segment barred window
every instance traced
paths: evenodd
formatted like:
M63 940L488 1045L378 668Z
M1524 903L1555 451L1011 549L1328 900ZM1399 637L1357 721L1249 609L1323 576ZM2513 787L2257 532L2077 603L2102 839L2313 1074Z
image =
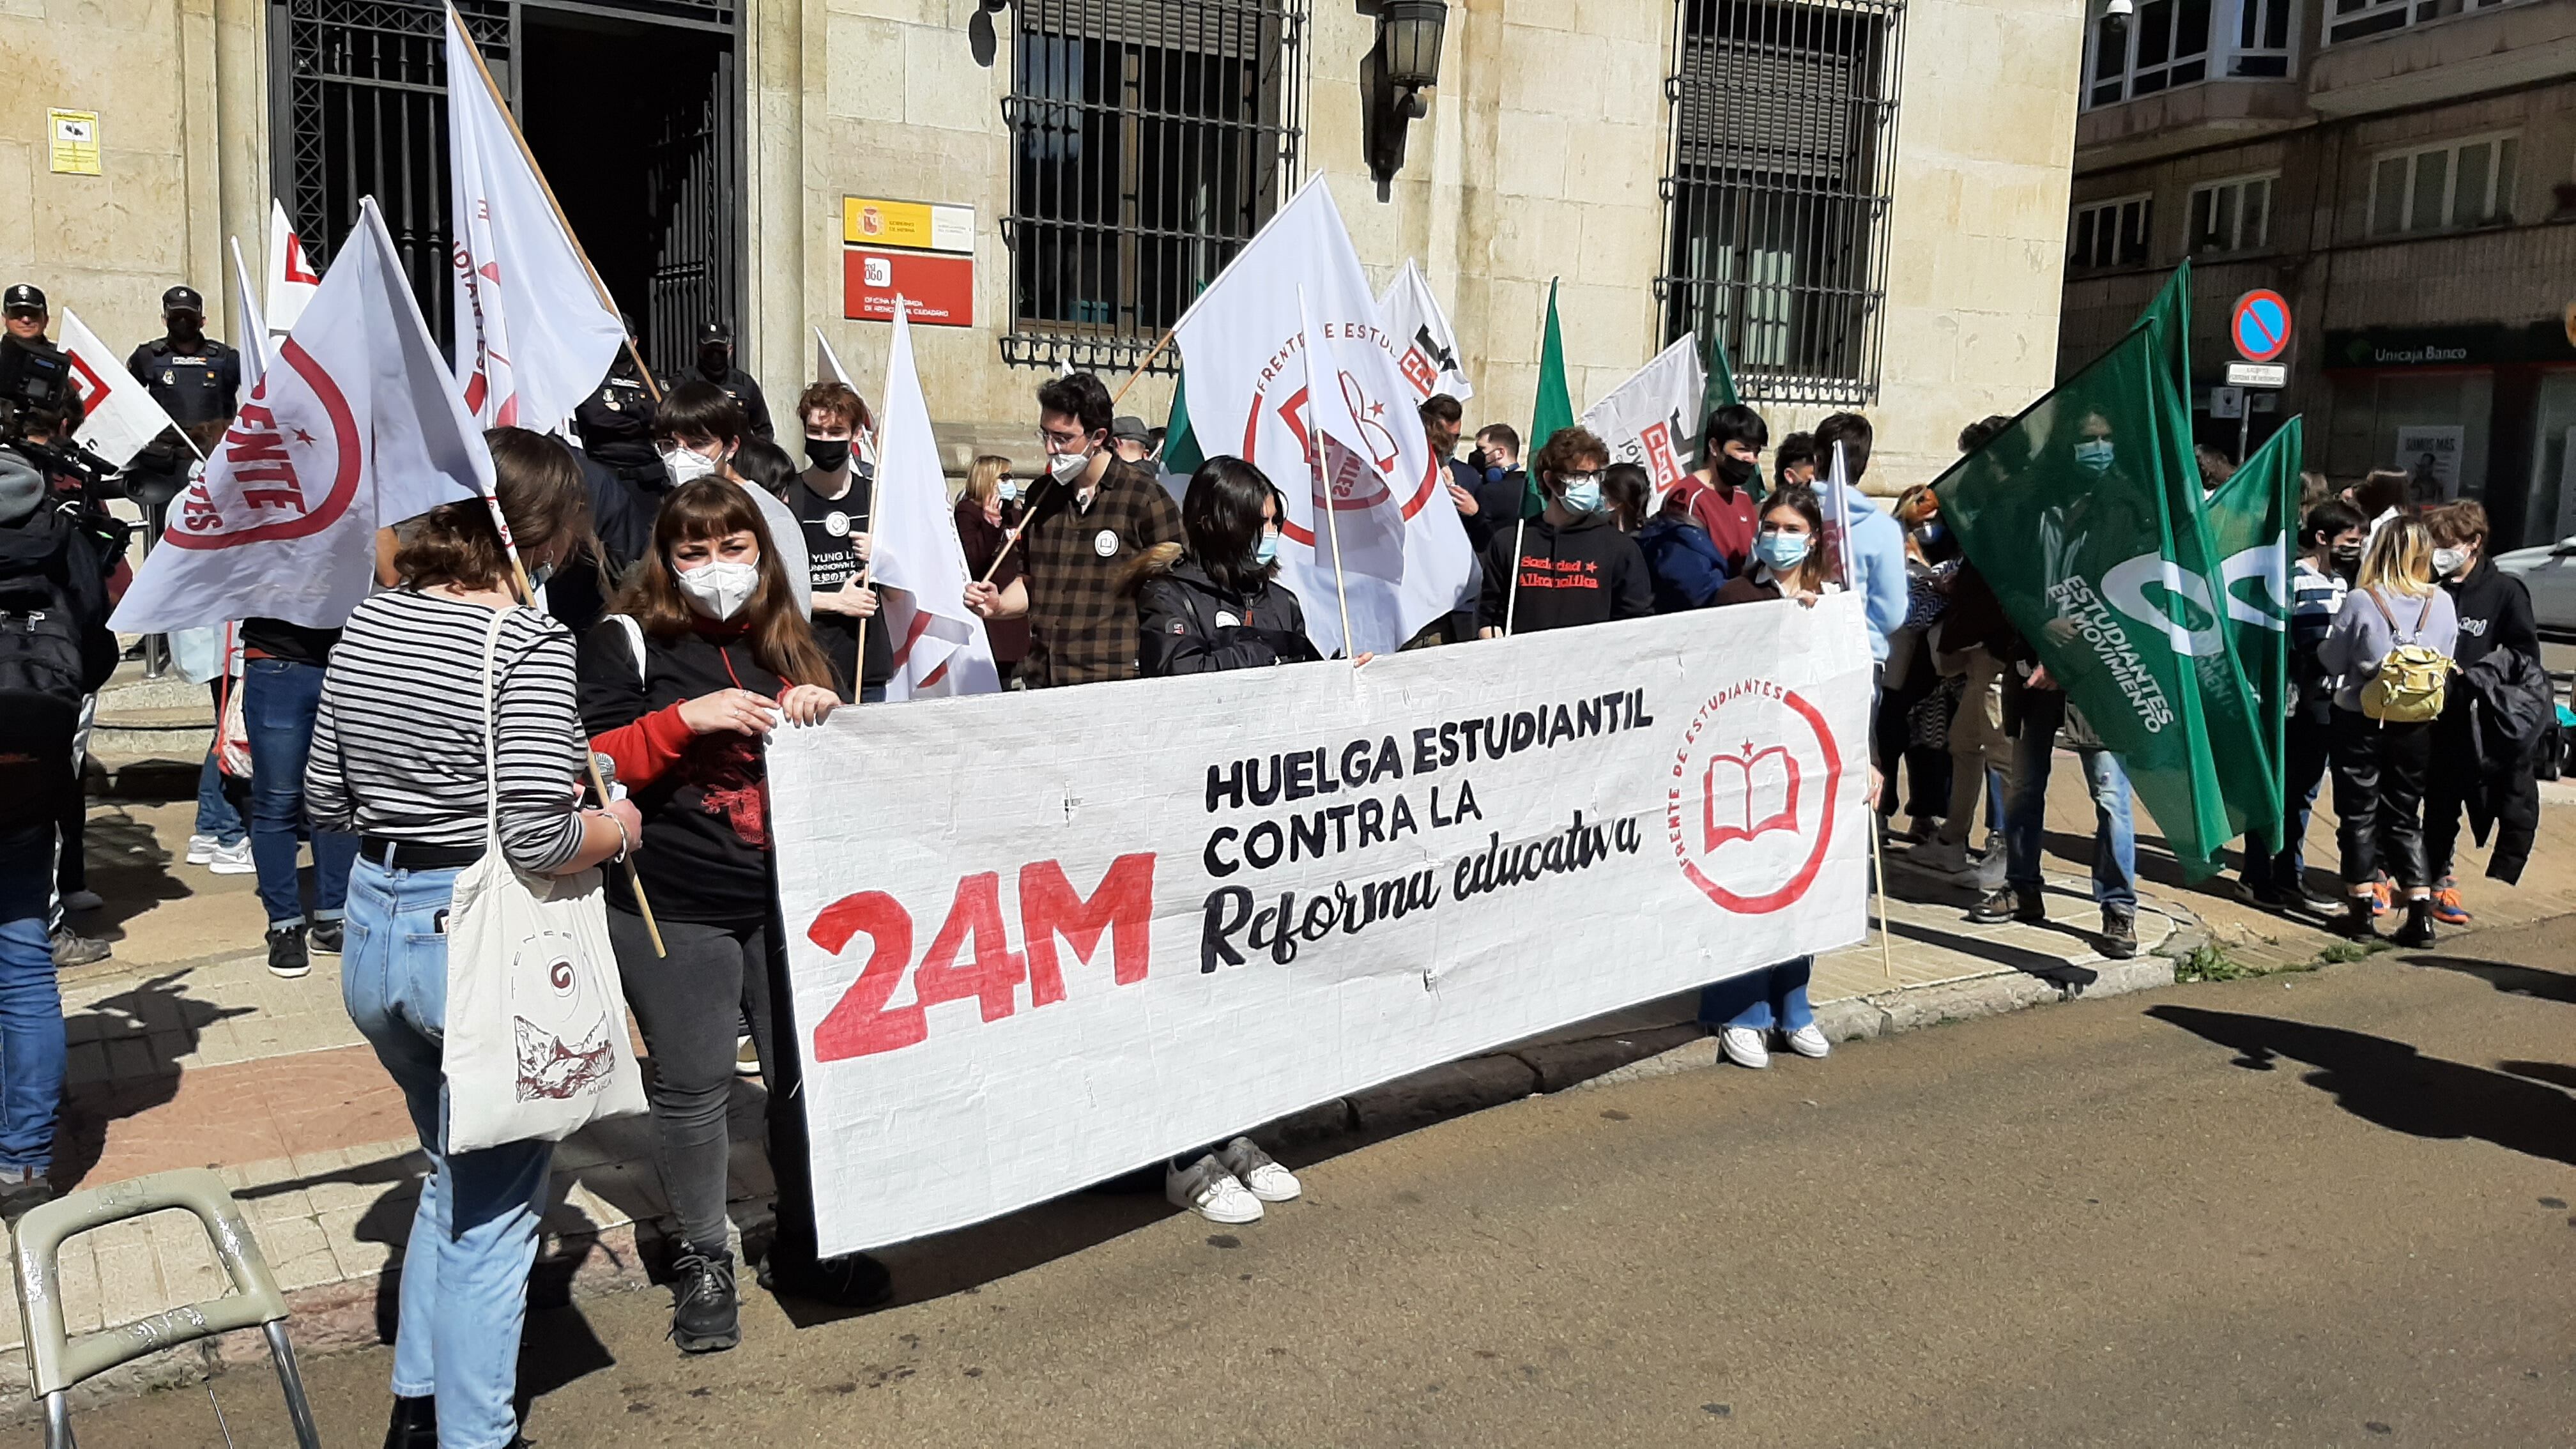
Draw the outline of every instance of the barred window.
M1674 74L1666 83L1673 116L1672 165L1664 183L1669 233L1668 272L1657 281L1668 337L1722 335L1742 396L1795 402L1863 403L1878 391L1904 0L1678 0Z
M1001 340L1005 361L1028 366L1134 367L1284 200L1296 176L1302 102L1300 51L1307 0L1018 0L1011 95L1004 107L1012 138L1012 194L1003 234L1012 254L1011 331Z

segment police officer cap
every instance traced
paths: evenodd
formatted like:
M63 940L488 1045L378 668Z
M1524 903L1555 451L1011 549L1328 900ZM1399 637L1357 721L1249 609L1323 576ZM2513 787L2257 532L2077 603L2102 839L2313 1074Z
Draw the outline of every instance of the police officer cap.
M718 321L708 321L700 327L698 337L699 345L731 345L734 339L729 324Z
M47 312L47 300L44 292L33 284L21 283L9 287L5 294L0 294L0 311L24 311Z
M183 284L168 289L162 297L162 310L165 315L183 311L202 317L204 313L203 300L198 292Z

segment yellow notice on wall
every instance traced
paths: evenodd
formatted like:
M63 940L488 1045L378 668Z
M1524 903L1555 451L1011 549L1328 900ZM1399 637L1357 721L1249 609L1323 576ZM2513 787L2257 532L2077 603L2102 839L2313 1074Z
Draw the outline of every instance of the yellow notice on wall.
M102 174L98 134L98 116L96 112L60 109L49 109L49 120L51 171L55 173L97 176Z
M877 198L847 196L844 200L844 241L849 244L971 254L975 246L974 207L959 204L914 202Z

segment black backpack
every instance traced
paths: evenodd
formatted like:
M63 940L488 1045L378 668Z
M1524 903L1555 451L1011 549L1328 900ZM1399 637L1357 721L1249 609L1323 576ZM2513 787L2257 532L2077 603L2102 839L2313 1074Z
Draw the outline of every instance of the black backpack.
M39 695L78 704L84 694L84 651L80 631L68 611L60 607L18 610L0 607L0 696Z

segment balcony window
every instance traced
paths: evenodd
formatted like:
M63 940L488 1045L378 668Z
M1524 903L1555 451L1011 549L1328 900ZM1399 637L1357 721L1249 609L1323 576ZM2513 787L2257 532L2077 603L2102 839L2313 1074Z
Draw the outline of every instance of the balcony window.
M2152 212L2152 197L2137 196L2078 206L2070 226L2069 270L2146 266L2150 261L2149 230Z
M2348 42L2470 11L2491 8L2511 0L2329 0L2325 42L2329 44Z
M2368 233L2375 237L2398 236L2509 222L2519 138L2510 135L2482 137L2382 155L2373 164Z
M2134 18L2095 20L2089 36L2084 104L2089 108L2111 105L2214 78L2277 78L2289 75L2293 0L2139 0Z
M2260 251L2269 244L2269 220L2277 176L2267 175L2212 183L2195 188L2189 197L2189 250L2194 257Z

